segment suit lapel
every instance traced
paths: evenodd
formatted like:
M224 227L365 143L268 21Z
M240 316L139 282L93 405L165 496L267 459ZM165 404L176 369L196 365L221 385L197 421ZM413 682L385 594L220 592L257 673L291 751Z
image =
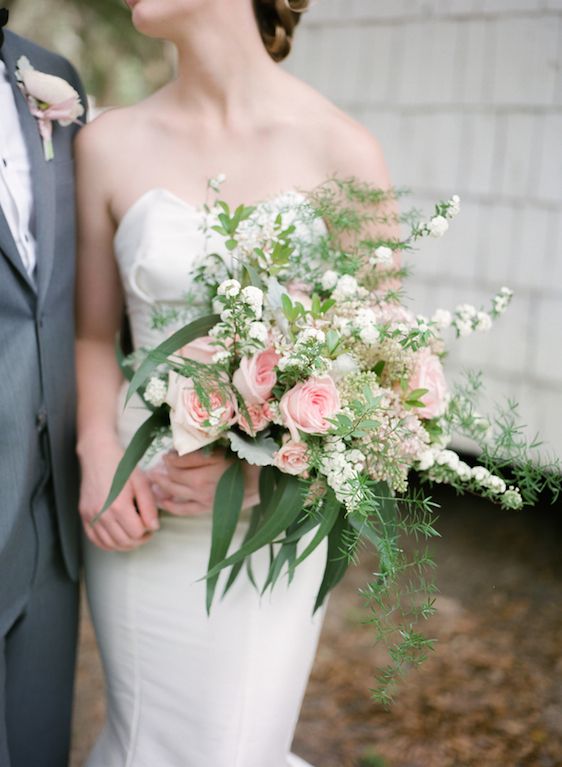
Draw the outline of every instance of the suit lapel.
M13 88L22 130L29 154L34 202L34 226L37 245L37 288L40 301L44 299L48 286L53 266L55 229L56 197L54 161L46 162L44 158L43 147L36 119L31 115L27 103L16 82L15 73L19 56L24 55L23 51L15 51L13 38L7 33L2 51L9 78ZM18 254L18 259L21 265L21 260ZM26 271L22 264L21 268Z

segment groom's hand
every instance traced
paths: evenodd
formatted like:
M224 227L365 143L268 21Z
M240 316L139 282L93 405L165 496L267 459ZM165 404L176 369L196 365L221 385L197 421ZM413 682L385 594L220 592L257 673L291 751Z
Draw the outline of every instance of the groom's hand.
M199 516L209 513L212 509L215 491L219 480L232 461L226 458L223 451L216 450L209 454L199 451L182 456L172 452L165 456L163 468L151 470L147 475L151 483L159 508L179 516ZM245 489L243 508L249 508L258 502L258 490L259 468L244 463Z

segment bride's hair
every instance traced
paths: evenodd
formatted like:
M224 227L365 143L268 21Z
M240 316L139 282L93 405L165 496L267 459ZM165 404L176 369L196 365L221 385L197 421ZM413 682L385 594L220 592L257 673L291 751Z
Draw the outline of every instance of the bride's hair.
M253 0L255 13L262 39L269 54L276 61L281 61L288 55L291 49L293 35L302 13L306 11L310 5L310 0Z

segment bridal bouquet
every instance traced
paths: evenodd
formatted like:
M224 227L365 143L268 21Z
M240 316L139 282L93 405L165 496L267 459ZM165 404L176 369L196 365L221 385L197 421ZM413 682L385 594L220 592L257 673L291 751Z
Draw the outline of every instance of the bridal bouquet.
M163 343L122 362L130 377L129 397L138 392L152 414L135 435L118 469L105 508L111 504L142 457L172 447L180 454L219 444L232 455L260 467L260 503L252 511L242 546L230 551L245 491L241 462L234 460L217 485L207 574L207 610L211 608L221 570L229 568L224 594L246 565L252 581L251 554L268 546L271 566L265 583L254 585L264 591L286 573L290 581L298 565L327 538L325 572L316 600L316 610L343 576L363 541L376 549L378 570L363 590L378 637L387 643L391 662L380 674L377 697L387 703L391 684L405 668L422 661L432 643L415 630L415 619L433 614L434 587L424 574L433 565L426 551L407 556L400 536L434 536L432 500L423 492L427 483L448 483L461 492L477 493L511 510L533 503L545 485L557 492L558 476L554 467L531 459L512 403L488 420L475 408L481 378L472 374L464 385L450 386L444 373L445 333L454 338L488 330L510 304L512 291L502 287L485 310L464 304L450 310L439 309L429 318L409 311L400 289L408 270L400 266L400 255L422 237L441 237L460 208L458 196L437 204L433 215L425 222L414 212L398 216L394 211L395 192L386 192L355 182L333 179L304 197L292 196L285 210L273 205L239 206L234 212L220 199L205 207L208 239L216 244L192 275L204 297L203 316L191 320L194 304L188 297L183 311L161 307L154 316L156 326L177 328ZM456 433L471 437L480 448L480 462L471 468L448 446ZM403 240L396 234L398 223L408 224L410 234ZM221 179L210 182L218 197Z

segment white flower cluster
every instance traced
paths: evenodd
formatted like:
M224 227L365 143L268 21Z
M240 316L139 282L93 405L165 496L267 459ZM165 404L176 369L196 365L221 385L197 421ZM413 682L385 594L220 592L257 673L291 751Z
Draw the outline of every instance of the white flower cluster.
M161 407L164 403L166 398L168 386L166 382L160 378L156 377L151 377L147 385L144 394L144 398L147 402L155 407Z
M359 363L353 355L345 352L338 355L338 357L332 361L329 373L335 382L337 382L343 378L359 371Z
M250 307L257 320L261 319L263 307L264 296L263 291L259 288L251 285L242 289L241 294L242 301Z
M394 253L393 249L387 246L382 245L377 247L374 251L374 255L369 258L369 263L372 265L388 266L392 266L394 262Z
M500 315L506 310L510 303L513 296L513 291L507 287L503 286L500 290L496 295L493 300L493 311L495 314Z
M441 203L437 206L437 213L427 222L419 223L414 230L414 238L428 235L434 238L440 238L446 233L449 227L449 220L455 217L460 212L460 197L454 194L447 202Z
M348 511L354 510L359 501L359 495L358 476L365 467L365 457L359 449L348 449L344 441L336 437L328 437L324 442L324 452L321 463L321 471L325 476L328 484L333 490L338 500L346 505Z
M209 335L217 341L217 346L221 346L213 356L213 362L220 363L228 361L234 350L232 339L238 339L237 345L239 353L250 354L266 345L268 337L268 329L266 324L260 321L262 316L264 296L262 290L253 286L242 287L236 279L229 279L224 281L218 286L214 304L215 308L220 314L220 321L209 331Z
M361 341L367 345L374 345L379 341L380 333L377 324L377 318L373 309L367 307L361 308L355 313L353 320L353 325L356 330Z
M448 480L447 473L451 473L462 482L472 485L481 490L487 491L489 495L498 497L503 507L516 509L521 507L522 501L520 491L513 486L507 487L505 481L500 477L493 474L483 466L479 465L471 468L468 464L462 461L454 450L429 448L418 456L416 467L421 471L428 471L431 479L437 482L442 482Z
M332 293L332 298L338 301L344 301L353 298L357 295L359 288L356 278L351 275L343 275L338 277L337 283Z

